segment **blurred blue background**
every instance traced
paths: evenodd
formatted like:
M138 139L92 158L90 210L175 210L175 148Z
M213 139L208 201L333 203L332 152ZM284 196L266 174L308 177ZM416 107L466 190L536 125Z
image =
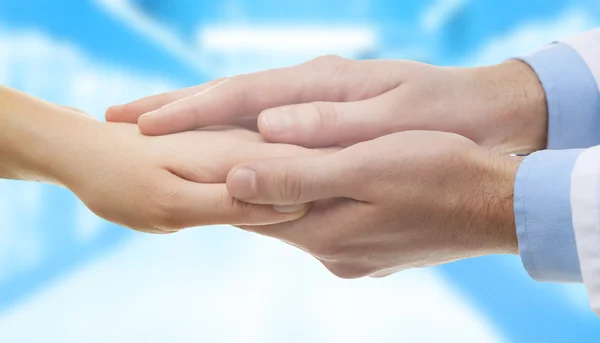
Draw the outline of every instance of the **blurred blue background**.
M527 277L517 257L497 256L464 261L435 268L412 270L382 279L340 280L329 274L318 262L286 245L224 226L191 229L171 236L143 235L109 224L94 216L70 192L50 186L9 181L0 181L0 342L487 342L598 342L600 326L588 306L585 290L581 285L557 285L536 283ZM232 0L210 1L178 0L71 0L53 1L0 0L0 82L54 102L81 108L100 118L109 105L223 76L298 63L322 54L338 54L353 58L405 58L445 65L474 65L496 63L562 37L600 25L600 3L594 0L469 1L465 0L286 0Z

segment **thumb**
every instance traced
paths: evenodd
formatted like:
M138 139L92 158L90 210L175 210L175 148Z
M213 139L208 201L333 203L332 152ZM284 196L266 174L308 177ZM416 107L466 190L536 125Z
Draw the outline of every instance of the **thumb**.
M259 129L264 138L271 142L294 144L310 147L321 147L368 140L387 134L390 125L385 125L386 113L391 112L386 107L385 95L377 97L353 102L317 102L300 104L269 109L264 111L259 115L258 122Z
M233 197L246 202L257 204L290 205L302 204L317 200L338 197L351 197L349 193L352 180L344 173L345 162L335 154L312 157L274 159L258 161L241 165L233 169L227 177L227 188ZM286 208L279 208L284 212Z

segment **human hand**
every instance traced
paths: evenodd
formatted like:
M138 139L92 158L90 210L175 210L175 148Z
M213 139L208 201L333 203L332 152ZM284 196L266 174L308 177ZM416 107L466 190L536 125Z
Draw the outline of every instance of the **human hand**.
M258 118L258 129L268 141L315 147L352 144L396 132L411 130L427 130L453 132L465 136L485 147L511 153L528 153L544 148L546 144L547 112L544 91L535 73L524 62L510 61L494 66L471 68L444 68L408 61L386 61L380 60L354 61L332 56L325 56L297 66L216 80L200 86L144 98L125 105L110 108L105 115L108 121L138 122L141 132L148 135L158 135L183 131L216 124L238 124L245 120Z
M5 178L52 183L68 187L94 212L107 220L142 231L155 232L170 232L184 227L215 224L265 224L295 219L305 213L305 207L279 208L279 212L268 206L251 205L235 200L228 194L225 183L227 173L236 164L252 159L312 155L320 152L289 145L264 143L259 134L241 129L213 128L159 137L143 136L134 124L102 123L80 111L53 104L5 87L0 87L0 99L4 105L0 109L0 124L4 129L0 135L0 177Z
M95 122L80 133L89 140L78 143L78 147L70 151L66 167L60 170L58 179L78 196L93 212L110 221L142 231L155 232L172 232L187 227L217 224L268 224L296 219L306 213L306 206L279 207L279 213L272 206L254 205L235 200L229 194L224 183L228 171L238 163L252 159L312 155L311 151L293 146L265 143L257 133L240 129L221 129L194 131L159 137L149 137L141 135L136 125Z
M290 158L248 162L234 168L228 175L227 184L230 193L237 199L256 204L271 204L288 205L315 202L306 216L292 222L265 226L242 226L247 230L274 237L305 250L317 258L333 273L341 277L383 276L407 268L429 266L486 254L517 253L517 241L513 210L513 187L519 159L492 152L457 134L423 131L410 131L390 135L355 145L334 153L315 157Z

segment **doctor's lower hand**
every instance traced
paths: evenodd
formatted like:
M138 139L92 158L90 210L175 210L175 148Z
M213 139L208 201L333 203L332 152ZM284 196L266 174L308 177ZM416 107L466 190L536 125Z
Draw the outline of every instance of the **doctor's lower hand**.
M228 175L227 184L230 193L238 199L255 204L290 205L313 203L307 215L297 220L276 225L242 226L246 230L277 238L308 252L319 260L335 275L345 278L369 276L384 276L407 268L431 266L466 258L489 254L517 254L518 250L513 210L513 186L520 159L494 153L457 134L426 131L408 131L357 144L331 154L313 157L277 159L244 163L234 168Z
M138 123L142 134L159 135L188 130L210 125L254 123L268 141L315 147L346 145L379 137L384 135L407 130L431 130L457 133L491 149L513 153L530 153L546 147L547 113L545 93L535 73L523 62L512 60L497 65L471 68L438 67L412 61L394 60L351 60L333 56L325 56L296 66L215 80L199 86L144 98L125 105L112 107L106 113L107 121Z

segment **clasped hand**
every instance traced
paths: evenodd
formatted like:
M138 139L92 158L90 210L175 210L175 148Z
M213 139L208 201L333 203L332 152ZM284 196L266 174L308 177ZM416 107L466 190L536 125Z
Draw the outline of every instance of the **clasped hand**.
M532 152L545 146L545 100L535 74L522 62L510 61L499 66L465 69L441 68L405 61L351 61L335 57L324 57L298 66L217 80L198 86L146 98L107 110L107 120L137 123L142 133L149 135L165 135L212 125L255 125L267 141L302 145L308 147L347 146L301 156L242 162L227 174L228 193L247 204L285 206L312 206L307 214L300 219L269 225L237 225L247 230L276 238L305 250L322 262L333 273L342 277L383 276L405 268L428 266L479 255L517 252L513 207L513 186L520 159L507 156L505 152Z

